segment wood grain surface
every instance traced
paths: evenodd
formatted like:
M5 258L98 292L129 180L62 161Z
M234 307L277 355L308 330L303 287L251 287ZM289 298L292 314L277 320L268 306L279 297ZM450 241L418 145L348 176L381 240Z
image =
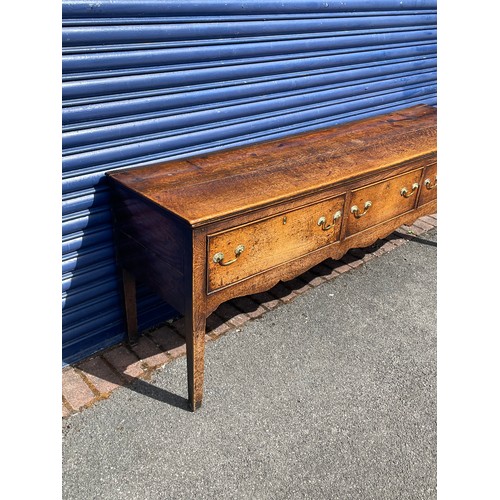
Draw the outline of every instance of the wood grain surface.
M213 235L208 236L208 288L209 292L305 254L313 250L333 243L339 239L342 216L334 220L335 214L342 213L344 205L344 196L339 196L332 199L291 211L287 211L275 216ZM235 259L235 250L239 245L243 245L245 249L233 264L225 265L214 262L213 257L217 252L222 252L226 260ZM323 216L325 223L321 225L317 224Z
M417 184L420 180L423 171L420 169L373 184L353 191L350 201L350 206L348 210L348 220L346 230L346 237L359 232L412 209L416 203L418 190L414 191L407 199L401 195L402 189L407 189L408 193L412 192L412 185ZM372 203L366 210L365 203ZM353 213L353 207L357 207L358 211Z
M428 203L437 199L437 164L435 163L430 165L424 170L421 191L418 204L421 205Z
M317 191L332 183L379 170L391 165L399 164L436 151L436 110L431 106L419 105L408 109L323 130L237 149L214 153L210 155L134 168L109 173L110 177L175 214L194 226L226 217L238 211L249 210L301 194Z

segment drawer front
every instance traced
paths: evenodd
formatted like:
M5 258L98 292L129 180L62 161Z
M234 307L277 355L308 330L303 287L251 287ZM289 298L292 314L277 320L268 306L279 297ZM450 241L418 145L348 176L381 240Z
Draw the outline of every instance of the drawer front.
M345 194L328 200L248 224L229 230L208 236L207 275L208 292L213 291L251 276L301 256L339 240L345 198Z
M346 237L350 236L409 211L414 208L420 188L419 183L421 178L422 168L353 191L350 206L345 208L349 210L346 231Z
M423 205L437 198L437 164L433 164L425 168L424 172L423 181L420 194L419 201L419 206Z

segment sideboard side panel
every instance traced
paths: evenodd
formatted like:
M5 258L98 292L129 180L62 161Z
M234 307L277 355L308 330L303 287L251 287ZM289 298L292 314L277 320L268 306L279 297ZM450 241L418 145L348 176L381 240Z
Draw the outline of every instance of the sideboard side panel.
M189 227L167 212L149 203L138 196L119 186L114 186L113 195L113 208L115 223L115 240L118 265L133 273L139 282L145 282L161 297L183 315L186 310L186 295L189 291L189 286L191 259L191 233Z

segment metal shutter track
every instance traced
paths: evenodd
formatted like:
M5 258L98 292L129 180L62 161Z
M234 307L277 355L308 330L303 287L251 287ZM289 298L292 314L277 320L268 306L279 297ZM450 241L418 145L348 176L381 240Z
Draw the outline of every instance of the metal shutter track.
M436 1L402 1L398 0L326 2L305 0L236 2L198 1L63 1L63 245L63 361L68 364L123 339L122 310L114 260L109 195L103 177L106 170L189 156L262 141L387 112L420 103L436 105ZM149 327L176 314L147 289L138 289L140 328Z

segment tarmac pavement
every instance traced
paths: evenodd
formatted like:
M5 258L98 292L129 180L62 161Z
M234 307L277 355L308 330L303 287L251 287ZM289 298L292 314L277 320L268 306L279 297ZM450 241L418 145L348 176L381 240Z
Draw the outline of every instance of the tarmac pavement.
M112 393L110 398L63 422L63 496L64 500L203 499L436 499L436 230L432 230L357 268L302 294L292 302L275 309L206 345L204 407L192 414L185 405L186 377L186 357L172 361L155 373L150 381L139 380Z

